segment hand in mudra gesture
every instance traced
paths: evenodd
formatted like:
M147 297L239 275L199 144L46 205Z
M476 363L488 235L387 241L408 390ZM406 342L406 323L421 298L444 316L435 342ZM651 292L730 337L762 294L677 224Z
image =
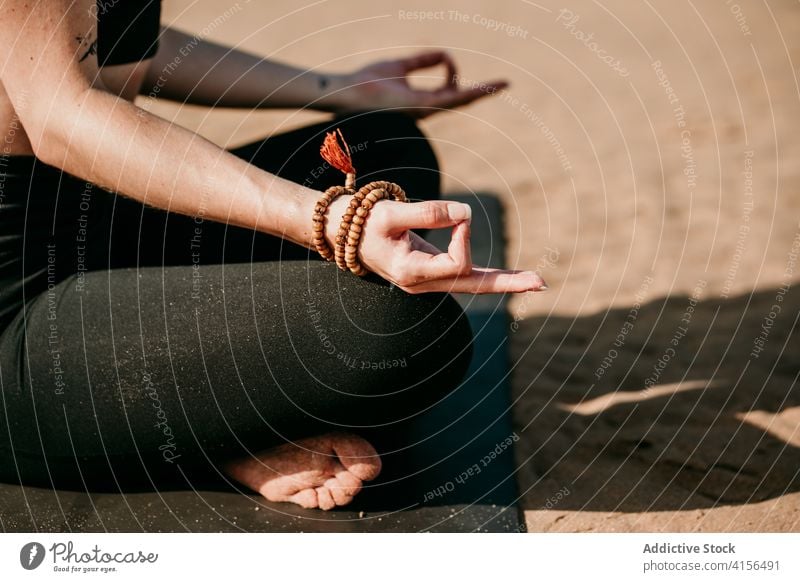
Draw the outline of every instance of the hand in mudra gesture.
M536 272L479 267L472 264L470 246L471 206L451 201L429 201L408 203L401 187L390 182L372 182L355 192L355 170L346 141L340 132L327 134L320 151L323 159L346 175L345 186L330 187L316 207L314 220L318 230L315 245L323 256L330 258L329 248L335 248L336 261L342 269L347 268L360 275L372 271L409 293L446 292L479 294L490 293L511 293L546 290L546 284ZM415 233L412 229L434 229L452 228L451 240L446 251L442 251ZM329 219L324 227L324 213L342 218L341 222ZM345 259L348 246L352 262L347 266ZM396 200L383 199L390 191Z
M357 111L367 109L380 109L402 110L415 117L422 118L438 112L466 105L493 94L509 85L506 80L498 80L475 83L467 87L459 87L457 68L451 56L446 51L426 51L407 57L376 62L342 77L340 82L344 87L337 96L340 103L336 112ZM408 81L414 72L440 66L445 66L445 80L440 86L428 89L416 88Z
M547 289L544 282L535 272L486 268L473 265L470 250L470 207L462 203L439 201L407 203L384 201L374 207L369 218L369 226L365 229L361 246L362 261L365 266L410 293L418 293L436 291L474 294L535 291ZM446 251L440 250L409 229L434 229L452 227L452 236Z
M472 264L470 248L470 227L471 209L467 204L444 201L428 201L407 203L384 200L374 206L365 222L359 249L359 258L364 266L409 293L438 292L469 293L474 294L540 291L548 289L541 277L534 272L481 267ZM417 234L411 229L433 229L452 228L451 240L446 251L440 250ZM330 206L330 217L340 217L348 203L346 197L341 197ZM333 244L338 226L338 220L329 220L326 236Z

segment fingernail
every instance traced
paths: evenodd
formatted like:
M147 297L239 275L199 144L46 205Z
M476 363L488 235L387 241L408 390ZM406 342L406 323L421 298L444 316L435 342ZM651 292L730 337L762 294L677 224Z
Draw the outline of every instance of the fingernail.
M550 288L539 274L535 272L531 272L531 275L535 278L535 282L532 286L531 290L538 291L546 291Z
M449 218L454 221L471 221L471 208L468 204L460 203L452 203L447 206Z

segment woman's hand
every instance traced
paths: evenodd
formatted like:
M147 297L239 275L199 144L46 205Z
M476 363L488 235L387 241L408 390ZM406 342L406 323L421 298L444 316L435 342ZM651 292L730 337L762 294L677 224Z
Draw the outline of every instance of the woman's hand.
M460 88L457 82L458 75L454 62L446 52L437 51L422 53L402 59L383 61L367 66L351 74L340 77L338 81L341 88L339 92L337 112L389 109L401 109L418 118L424 117L440 111L468 104L506 87L508 83L504 81L483 82L468 88ZM433 67L443 64L446 68L446 80L442 86L434 90L416 89L411 87L408 81L408 75L417 70Z
M384 200L374 206L364 224L359 251L359 259L364 266L409 293L444 292L480 294L491 293L510 293L547 290L547 286L539 275L531 271L518 271L477 267L472 264L470 249L470 229L471 209L467 204L445 201L431 201L407 203ZM409 229L435 229L448 227L453 228L451 241L446 252L439 250ZM342 196L331 205L330 216L340 216L348 201ZM329 220L327 235L329 242L333 241L338 222Z

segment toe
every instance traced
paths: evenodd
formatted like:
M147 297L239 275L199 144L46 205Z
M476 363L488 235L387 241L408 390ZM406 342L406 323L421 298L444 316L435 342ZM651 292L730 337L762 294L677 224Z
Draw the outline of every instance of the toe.
M357 477L342 467L336 473L336 480L343 494L349 497L353 497L361 491L362 487L362 480Z
M376 478L379 474L381 470L381 464L379 459L377 456L374 460L366 461L366 460L350 464L347 468L348 472L363 481L370 481Z
M305 508L316 508L318 504L317 490L308 488L300 491L288 497L288 501L293 502Z
M345 434L334 437L333 448L345 468L355 477L364 481L369 481L377 477L381 470L381 461L377 452L371 444L362 438L352 434Z
M353 496L349 494L350 488L344 487L337 478L331 478L326 482L325 487L331 494L336 505L341 506L346 505L352 501Z
M336 505L331 491L327 487L323 486L321 487L317 487L315 491L317 496L319 508L323 510L328 510L333 509Z

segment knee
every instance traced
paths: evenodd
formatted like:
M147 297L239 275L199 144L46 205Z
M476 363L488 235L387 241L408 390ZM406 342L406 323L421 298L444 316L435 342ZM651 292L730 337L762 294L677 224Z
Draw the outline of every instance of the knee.
M302 398L310 416L338 425L363 426L400 421L424 411L446 398L449 393L459 387L472 360L472 331L465 313L453 296L446 293L409 294L374 275L362 278L341 275L330 262L310 265L284 265L282 269L296 269L306 291L287 296L284 310L291 314L288 339L303 374L313 376L314 382L304 384ZM285 367L290 376L284 381L276 367L276 382L292 386L297 367L287 362Z
M409 309L420 310L429 321L421 318L423 331L418 345L407 347L413 355L415 369L410 376L420 378L419 384L411 388L412 400L417 408L437 402L459 386L465 375L472 359L473 351L473 334L466 314L454 297L449 294L431 294L427 296L406 296L408 302L412 304ZM420 305L416 303L421 299L425 302Z
M416 168L432 175L438 179L440 173L438 159L429 139L419 126L416 120L409 115L399 112L380 112L376 114L381 117L375 121L377 127L385 128L386 140L394 146L400 153L400 158L408 161Z
M413 157L421 162L424 168L437 171L439 168L438 161L429 139L420 127L416 119L405 113L394 111L384 111L369 113L367 122L380 130L386 140L402 143L409 152L413 153Z
M377 110L351 113L338 117L331 126L341 125L352 131L374 134L377 142L389 138L406 138L427 143L427 138L418 125L416 120L404 112L392 110ZM351 142L350 146L357 145Z
M414 119L408 115L401 113L389 113L387 122L390 128L389 135L393 136L405 154L410 169L414 169L419 171L423 180L428 184L425 191L418 193L422 195L427 194L429 199L438 198L440 189L440 168L437 156L428 137L422 130Z
M355 143L350 143L351 147L363 147L363 151L357 152L354 156L361 181L383 179L399 183L405 188L412 200L423 200L438 199L440 195L440 169L436 154L428 138L418 125L415 119L404 113L395 111L378 111L356 114L342 120L345 133L359 140ZM368 136L366 139L357 136Z
M438 293L411 295L395 291L395 298L387 307L385 313L400 325L401 333L376 337L371 344L371 365L374 370L385 363L387 369L380 382L366 383L363 387L371 398L371 416L376 421L390 422L399 421L423 412L442 401L461 384L472 359L472 331L465 312L451 295Z

